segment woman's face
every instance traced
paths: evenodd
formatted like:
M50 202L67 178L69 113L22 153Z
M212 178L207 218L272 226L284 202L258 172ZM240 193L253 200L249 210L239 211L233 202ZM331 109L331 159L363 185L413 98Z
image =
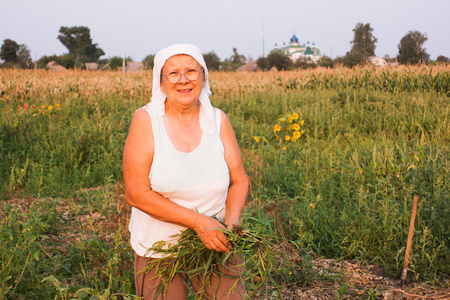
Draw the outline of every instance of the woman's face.
M165 76L161 76L161 80L160 87L162 92L165 93L168 101L184 106L190 106L194 104L196 105L202 90L206 83L204 79L204 74L202 71L202 66L192 57L188 55L176 55L169 58L164 65L161 72L165 75L175 72L182 73L181 77L177 83L170 83ZM200 71L200 76L195 80L188 80L184 74L190 70L195 70Z

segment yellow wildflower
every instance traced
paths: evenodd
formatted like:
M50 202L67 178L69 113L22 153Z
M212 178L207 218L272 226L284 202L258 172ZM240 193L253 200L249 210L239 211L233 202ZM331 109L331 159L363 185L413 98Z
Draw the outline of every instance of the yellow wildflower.
M57 103L56 106L59 107L62 105L59 103Z
M289 141L291 137L288 135L286 135L285 138L286 141Z
M42 105L41 108L43 109L47 106L44 105Z
M300 124L302 127L304 124L304 120L302 120Z
M293 118L290 116L288 119L289 123L292 123L293 122Z
M277 123L274 127L275 131L281 131L281 126L278 124Z
M298 139L301 135L299 131L295 131L293 134L293 138L294 138Z
M316 205L314 203L310 203L310 205L309 206L314 209L316 208Z
M293 113L292 117L294 118L292 119L298 119L298 117L299 117L297 113Z
M48 107L49 110L53 110L53 106L51 105L49 106Z
M297 138L293 137L291 139L292 142L296 141L296 139Z
M300 125L296 123L294 124L293 125L293 129L297 131L300 129Z
M261 142L260 141L259 138L255 136L254 138L257 143Z
M284 147L281 149L285 150L288 148Z

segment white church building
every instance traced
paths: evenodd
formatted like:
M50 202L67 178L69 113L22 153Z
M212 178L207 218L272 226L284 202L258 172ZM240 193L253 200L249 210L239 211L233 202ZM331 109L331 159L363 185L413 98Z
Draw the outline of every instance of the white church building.
M282 47L278 47L276 43L274 50L278 50L289 56L294 62L298 60L310 61L316 63L319 61L322 56L319 49L313 41L312 45L308 40L306 44L301 45L298 39L294 34L290 40L289 44L287 46L284 42Z

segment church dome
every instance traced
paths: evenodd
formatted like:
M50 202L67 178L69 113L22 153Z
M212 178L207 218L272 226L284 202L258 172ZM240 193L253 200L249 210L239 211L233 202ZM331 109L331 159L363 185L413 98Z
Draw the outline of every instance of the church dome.
M290 43L298 43L299 42L297 36L296 38L295 33L290 40Z

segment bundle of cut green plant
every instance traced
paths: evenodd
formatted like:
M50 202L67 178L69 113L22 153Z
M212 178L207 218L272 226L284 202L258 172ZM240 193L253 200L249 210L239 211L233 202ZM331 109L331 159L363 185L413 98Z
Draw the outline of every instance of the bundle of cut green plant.
M299 259L294 265L291 259L281 256L276 249L280 247L273 242L274 237L266 235L260 230L245 229L240 225L234 227L230 230L221 229L231 245L231 251L227 253L207 249L194 230L188 229L179 234L178 244L172 245L164 241L157 242L148 251L162 253L163 257L151 260L142 272L147 272L152 268L156 268L156 276L160 278L160 283L154 287L157 291L155 299L162 293L166 294L169 283L177 276L181 276L191 293L195 294L200 299L204 299L206 286L210 286L213 278L220 278L224 276L231 278L236 278L236 282L230 292L240 284L245 287L245 295L242 295L243 299L251 299L265 287L267 292L274 287L281 288L280 283L289 281L286 276L296 276L292 269L298 270ZM235 261L243 260L239 266L245 271L235 276L229 274L235 274L228 266L230 261ZM195 284L194 280L202 283L199 290L195 291L189 283Z

